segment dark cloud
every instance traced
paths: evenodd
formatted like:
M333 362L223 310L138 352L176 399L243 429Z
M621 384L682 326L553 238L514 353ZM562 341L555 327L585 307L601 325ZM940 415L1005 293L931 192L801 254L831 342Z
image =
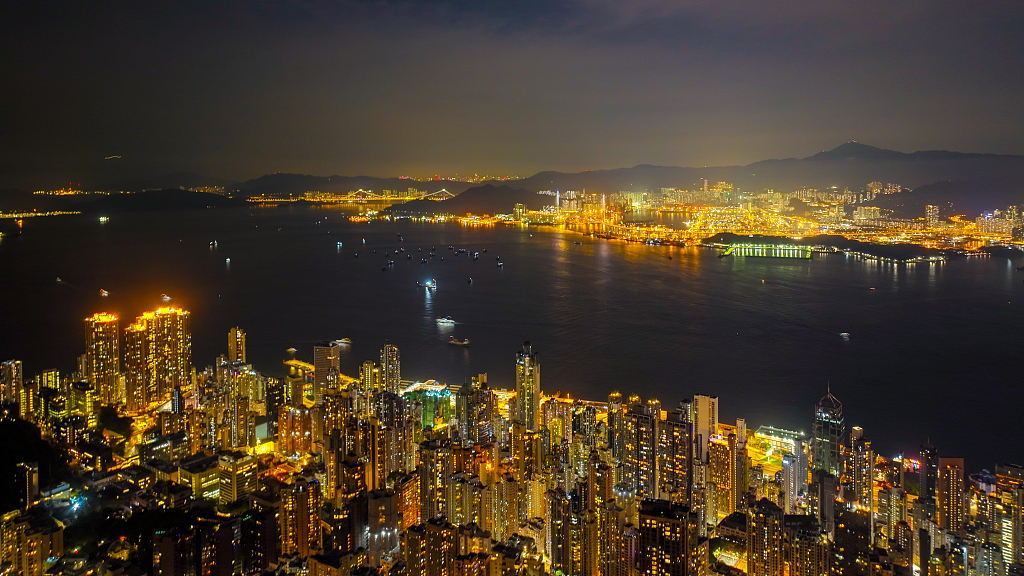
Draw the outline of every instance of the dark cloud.
M0 43L6 55L2 126L4 133L0 187L98 178L97 158L122 153L124 174L193 169L230 178L245 178L271 171L384 174L487 171L527 173L548 168L572 170L646 163L693 165L749 162L768 157L803 155L852 139L904 150L932 148L1023 153L1024 4L1004 1L809 2L612 0L498 1L352 0L348 1L148 2L127 1L18 3L0 23Z

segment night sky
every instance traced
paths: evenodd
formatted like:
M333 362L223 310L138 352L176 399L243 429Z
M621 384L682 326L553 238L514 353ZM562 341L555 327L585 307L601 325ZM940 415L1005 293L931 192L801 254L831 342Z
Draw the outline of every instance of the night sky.
M773 157L806 156L851 139L898 150L942 149L1024 154L1024 4L1018 0L948 1L581 0L325 1L158 1L141 0L61 2L43 1L6 6L0 27L3 55L1 188L55 185L73 180L95 185L107 162L120 162L119 175L139 177L185 170L238 181L275 171L321 174L416 175L484 172L526 175L545 169L574 171L649 163L688 166L742 164Z

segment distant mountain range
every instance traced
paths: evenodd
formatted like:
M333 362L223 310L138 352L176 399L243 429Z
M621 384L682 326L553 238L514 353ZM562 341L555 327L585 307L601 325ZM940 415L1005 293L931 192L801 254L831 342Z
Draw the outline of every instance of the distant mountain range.
M860 190L869 182L897 183L909 189L944 180L970 180L988 177L1024 177L1024 156L962 153L945 151L927 151L908 153L882 149L854 142L850 142L806 158L766 160L743 166L695 168L641 165L635 167L574 173L542 172L521 181L517 185L529 190L572 190L585 188L595 192L652 189L667 187L694 188L702 185L702 180L730 182L744 190L751 191L770 188L784 193L805 187L822 189L832 186Z
M701 168L642 165L632 167L571 173L545 171L518 181L488 182L500 188L491 195L507 195L499 189L504 186L513 191L574 190L603 193L671 188L695 189L703 186L703 180L730 182L745 191L771 189L784 193L804 187L823 189L832 186L860 191L870 181L899 184L915 191L878 199L876 204L906 215L921 215L925 204L941 204L951 213L969 214L1024 202L1024 156L952 152L941 150L906 153L883 149L855 142L850 142L808 157L766 160L743 166L726 166ZM308 191L345 192L356 190L403 190L411 188L433 192L443 189L458 195L479 185L464 182L415 180L364 176L320 176L280 173L267 175L232 185L222 180L189 173L178 173L163 177L137 181L113 189L134 190L224 185L238 196L277 195L300 195ZM0 190L0 209L25 208L26 195ZM472 204L476 213L487 203L478 198ZM419 204L409 203L407 210L417 212ZM40 202L38 196L27 201Z
M366 190L397 190L404 191L410 188L435 192L444 189L454 194L459 194L475 185L471 183L440 180L425 181L397 178L384 178L365 176L318 176L284 173L276 173L262 176L236 185L232 187L246 197L265 195L301 195L308 191L333 192L347 192L361 189Z

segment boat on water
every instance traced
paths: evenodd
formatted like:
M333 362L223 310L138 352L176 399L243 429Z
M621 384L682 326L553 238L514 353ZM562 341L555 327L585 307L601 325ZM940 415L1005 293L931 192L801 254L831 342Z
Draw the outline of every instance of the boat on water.
M503 264L505 263L499 261L497 264L498 269L499 268L503 268Z
M839 335L844 341L848 341L850 337L850 334L846 332L842 332L844 333L839 333Z
M582 245L582 242L580 241L574 241L574 244L577 245Z
M1024 271L1024 266L1021 266L1016 268L1017 271Z
M349 338L342 338L337 340L336 340L332 343L343 345L350 345L353 341Z
M108 291L104 289L100 289L99 292L102 298L103 297L107 297L109 296L109 292Z
M425 288L429 290L436 289L437 283L435 279L431 279L424 282L417 282L417 287Z
M451 345L467 347L470 345L470 340L468 339L461 340L457 339L453 336L450 336L448 342Z
M457 323L450 317L436 317L436 323L440 325L453 325Z
M169 302L171 299L171 297L165 294L162 294L161 296L161 300L165 302Z

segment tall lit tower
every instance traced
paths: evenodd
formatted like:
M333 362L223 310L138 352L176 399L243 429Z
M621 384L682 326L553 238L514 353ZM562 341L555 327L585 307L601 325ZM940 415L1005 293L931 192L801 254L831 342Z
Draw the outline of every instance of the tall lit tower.
M383 384L386 390L393 393L397 393L400 388L400 354L398 348L390 343L390 341L386 341L380 355L381 370L383 378Z
M516 356L516 406L515 419L525 424L528 431L537 431L539 427L539 406L541 390L540 383L540 366L538 355L532 351L531 343L527 340Z
M191 340L189 312L175 308L162 308L152 312L146 312L127 328L124 359L125 365L126 403L129 410L138 410L155 401L166 397L178 386L188 389L191 385Z
M328 378L332 371L340 371L340 343L324 341L314 347L314 378L313 385L314 397L317 404L322 403L324 391L328 388L327 384Z
M834 476L839 477L843 472L843 450L846 431L841 402L829 392L815 405L815 416L813 428L812 451L812 465L814 469L827 471Z
M85 319L85 377L99 394L102 402L106 404L120 403L125 400L121 397L119 384L120 376L119 321L116 315L105 313L98 313Z
M963 458L955 458L939 457L938 462L938 468L936 476L936 512L937 522L941 528L956 531L962 531L964 527L965 514L964 503L964 488L965 470Z
M692 403L689 404L689 408L692 412L689 419L693 424L694 441L696 450L693 457L703 463L708 463L708 444L712 436L718 434L719 410L719 401L717 396L695 395Z
M238 361L246 363L246 333L239 327L234 327L230 329L228 336L228 363Z
M939 207L935 205L926 205L925 210L925 214L926 224L929 229L935 229L939 227L940 220L939 215Z

